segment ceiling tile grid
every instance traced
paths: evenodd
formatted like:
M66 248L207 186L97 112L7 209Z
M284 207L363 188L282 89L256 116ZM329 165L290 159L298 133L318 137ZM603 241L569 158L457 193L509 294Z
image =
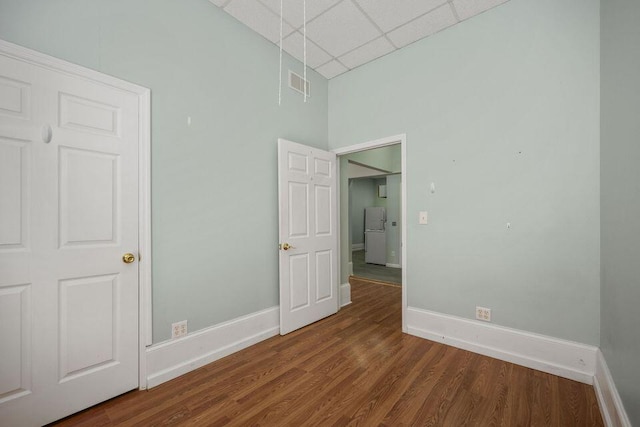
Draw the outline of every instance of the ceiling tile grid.
M485 11L506 2L508 0L485 0L481 1L471 0L452 0L452 3L457 11L458 15L461 20L465 20Z
M307 39L306 46L307 51L306 54L307 65L314 69L326 63L330 62L333 58L332 56L309 39ZM302 33L297 31L283 39L283 49L294 57L303 61L304 55L304 39Z
M349 69L353 69L363 64L385 55L395 50L396 49L386 37L381 36L339 57L338 60Z
M382 35L379 29L356 7L352 1L348 0L340 2L336 7L330 9L307 24L306 31L307 37L315 42L329 52L332 56L337 57L350 51Z
M303 25L303 4L302 0L283 0L283 16L284 20L295 28L301 28ZM342 0L308 0L306 6L306 17L308 22L326 11L341 1ZM279 17L280 11L280 0L259 0L277 14Z
M330 79L345 72L350 70L340 62L336 60L331 60L331 61L317 68L316 71L318 72L326 78Z
M270 41L275 43L279 41L280 33L280 21L278 16L268 10L268 8L255 0L233 0L223 8L224 10L235 18L249 27ZM283 36L285 37L295 30L289 24L283 23Z
M508 1L504 0L308 0L306 6L307 65L329 79L445 29ZM280 34L280 0L208 0L278 46ZM303 0L282 0L283 17L283 49L297 59L303 62L303 27L304 21Z
M403 0L399 1L379 0L354 0L360 5L362 9L380 28L383 32L388 32L398 27L447 3L447 0Z
M457 23L458 21L452 8L450 3L446 3L432 12L423 15L396 29L388 33L388 37L396 47L401 48L423 38L433 34Z

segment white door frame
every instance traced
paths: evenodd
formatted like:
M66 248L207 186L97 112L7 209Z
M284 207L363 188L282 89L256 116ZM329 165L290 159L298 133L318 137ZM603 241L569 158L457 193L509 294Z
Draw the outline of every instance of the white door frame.
M139 388L144 390L147 386L146 379L146 346L151 344L152 334L151 311L151 252L150 153L151 144L150 121L150 89L35 51L0 39L0 54L17 60L107 86L132 93L138 97L139 109L139 232L138 240L139 244L138 250L139 258L139 320L138 324L139 332L138 347L139 359Z
M339 156L361 151L393 145L400 144L401 148L401 209L402 227L401 238L402 298L402 331L407 334L407 271L406 267L407 263L406 246L407 236L406 193L407 184L406 147L406 133L396 135L330 150ZM337 208L340 213L340 186L340 167L337 168L338 182L337 190L338 192ZM342 277L341 264L341 245L338 245L338 256L340 261L338 265L340 279ZM340 226L341 221L338 221L338 236L341 236Z

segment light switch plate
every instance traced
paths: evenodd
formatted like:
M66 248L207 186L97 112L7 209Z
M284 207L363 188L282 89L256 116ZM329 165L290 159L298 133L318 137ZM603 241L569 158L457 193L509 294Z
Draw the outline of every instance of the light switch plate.
M427 224L428 217L427 215L427 211L420 211L419 214L419 224Z

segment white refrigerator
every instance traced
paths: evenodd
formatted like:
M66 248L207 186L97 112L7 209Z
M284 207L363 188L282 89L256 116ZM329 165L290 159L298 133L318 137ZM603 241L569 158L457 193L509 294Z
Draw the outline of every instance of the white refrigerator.
M386 212L384 207L370 207L365 209L365 263L386 265L386 232L385 228L386 220Z

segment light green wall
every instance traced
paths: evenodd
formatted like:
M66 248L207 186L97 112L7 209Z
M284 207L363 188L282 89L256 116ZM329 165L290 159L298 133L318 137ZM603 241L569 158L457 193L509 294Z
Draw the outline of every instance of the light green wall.
M599 146L599 0L511 0L503 5L329 81L329 145L333 149L406 132L407 136L408 305L472 319L476 304L492 308L493 323L590 344L599 344L600 285ZM420 210L429 211L429 225L417 225ZM435 195L428 192L431 181L437 185Z
M278 48L205 0L0 0L0 38L148 87L152 90L152 161L153 291L154 343L170 337L170 323L188 318L190 332L278 304L277 203L277 174L276 139L280 137L326 149L327 131L327 81L313 72L309 72L313 96L306 104L285 85L282 108L277 105ZM292 68L301 73L301 64L285 55L284 69ZM192 116L192 127L187 127L187 116Z
M640 264L637 257L640 251L640 137L640 2L627 0L603 0L601 12L601 95L602 99L601 122L601 180L602 300L601 347L632 424L640 426L640 308Z

